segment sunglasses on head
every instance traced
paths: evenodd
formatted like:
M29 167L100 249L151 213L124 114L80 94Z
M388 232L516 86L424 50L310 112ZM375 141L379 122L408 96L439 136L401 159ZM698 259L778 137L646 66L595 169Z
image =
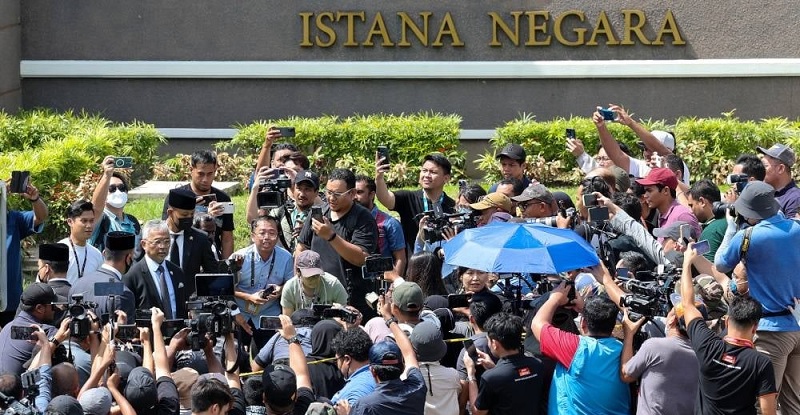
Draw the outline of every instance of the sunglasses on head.
M123 183L121 184L117 184L119 185L113 184L109 185L108 189L109 193L113 193L117 191L118 190L122 192L127 192L128 190L127 186Z

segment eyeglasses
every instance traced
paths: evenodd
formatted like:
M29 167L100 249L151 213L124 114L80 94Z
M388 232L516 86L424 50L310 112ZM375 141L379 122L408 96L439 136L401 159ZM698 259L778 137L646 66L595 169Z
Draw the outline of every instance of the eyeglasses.
M538 199L531 199L531 200L523 202L518 203L519 208L523 211L527 209L530 206L538 204L545 203L544 202Z
M254 236L261 238L263 238L267 237L271 239L277 238L279 233L275 232L263 231L262 232L254 233Z
M325 191L326 196L330 197L334 199L337 199L348 194L349 194L352 189L348 189L347 191L343 192L337 192L329 190Z
M118 190L122 192L126 192L128 191L128 187L123 183L119 184L112 184L108 186L108 191L109 193L113 193L117 191Z
M609 157L605 156L595 156L594 159L595 161L600 162L609 161L610 159Z
M158 239L156 240L148 240L147 242L152 245L157 246L169 246L171 241L169 240L171 239Z

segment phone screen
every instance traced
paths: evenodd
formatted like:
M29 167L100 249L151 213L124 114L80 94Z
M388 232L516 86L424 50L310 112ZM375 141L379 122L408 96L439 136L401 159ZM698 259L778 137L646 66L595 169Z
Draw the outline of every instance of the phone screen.
M282 324L279 316L260 316L260 329L265 330L277 330L282 328Z
M617 277L625 278L628 278L628 269L626 268L618 268L616 269Z
M320 222L324 222L322 211L322 208L317 206L312 206L311 215L313 217L311 218Z
M566 131L566 135L567 139L576 139L576 134L575 130L571 128L567 128Z
M701 240L693 245L693 247L696 251L698 255L703 255L709 252L710 250L709 240Z

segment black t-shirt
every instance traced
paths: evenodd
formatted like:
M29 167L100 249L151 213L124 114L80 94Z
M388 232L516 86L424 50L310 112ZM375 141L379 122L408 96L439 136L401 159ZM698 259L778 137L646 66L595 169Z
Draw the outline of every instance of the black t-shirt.
M443 193L441 198L437 201L431 201L425 197L422 189L414 191L400 190L394 192L395 202L394 210L400 215L401 223L407 247L413 252L416 236L419 230L419 218L415 217L425 211L433 209L434 203L439 202L444 213L455 213L455 201Z
M315 402L316 398L313 391L308 388L302 387L297 390L297 395L293 412L294 415L305 415L311 403Z
M732 345L726 342L709 329L701 317L691 321L687 327L692 347L697 355L700 366L701 377L695 409L695 414L756 414L755 403L759 396L777 392L772 364L768 357L749 347Z
M345 279L347 270L352 270L352 292L348 292L351 304L364 314L367 309L364 294L371 291L373 287L370 281L363 280L361 266L353 265L342 258L329 242L315 234L311 225L311 216L309 215L306 219L297 241L321 256L321 264L324 271L336 276L349 291L348 283ZM377 253L377 240L378 232L375 220L367 209L353 202L352 207L346 214L335 221L331 221L334 230L339 237L348 242L358 246L368 254ZM330 220L330 207L326 205L323 209L323 215Z
M336 366L336 361L321 363L309 364L308 369L314 391L317 397L323 397L330 399L333 395L344 387L345 381L341 372ZM317 359L309 357L309 363L313 362Z
M541 413L542 406L543 380L543 364L538 359L520 354L500 358L495 368L483 372L475 405L479 410L487 410L492 414L516 414L525 415Z
M234 231L234 214L224 214L215 219L217 230L214 243L220 251L222 247L221 242L221 237L222 231ZM215 194L217 202L230 202L231 200L230 196L223 191L212 186L209 194ZM205 201L196 205L195 212L200 213L200 212L205 213L209 210L205 202ZM162 214L162 219L167 219L168 197L166 197L164 203ZM193 191L190 184L186 184L177 188Z

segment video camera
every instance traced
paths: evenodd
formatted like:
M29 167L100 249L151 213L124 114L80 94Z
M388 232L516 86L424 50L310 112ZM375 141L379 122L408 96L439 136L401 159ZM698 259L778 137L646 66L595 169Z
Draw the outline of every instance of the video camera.
M71 318L70 327L71 336L83 339L89 335L91 330L91 321L87 312L98 307L98 304L93 302L83 301L83 294L74 294L71 298L72 301L69 304L68 313Z
M260 180L257 195L257 204L260 210L261 209L267 210L283 206L286 202L286 190L292 185L291 180L285 173L283 169L281 169L279 175L275 178Z
M423 237L424 241L432 244L444 239L444 233L445 229L453 229L456 234L464 230L477 227L477 218L480 214L478 211L470 210L466 212L445 214L442 209L439 203L433 205L433 209L422 213L423 216L428 218L425 226L423 229Z
M746 174L729 174L726 179L726 183L730 185L735 185L735 190L737 194L740 194L747 185L749 181L750 176Z
M12 396L8 396L0 392L0 405L5 408L4 414L32 415L39 413L34 404L35 398L39 393L38 383L41 379L39 370L35 369L21 374L21 381L22 387L25 392L25 397L19 401Z
M681 270L677 268L671 268L664 272L659 265L659 272L651 274L653 280L645 281L617 276L617 280L623 282L623 288L631 294L624 295L620 300L620 307L629 307L629 318L635 322L645 317L650 318L657 316L665 317L670 309L668 297L674 288L674 283L677 281L676 276ZM638 272L637 276L644 276L642 272Z
M328 308L322 311L322 317L328 319L339 318L346 323L350 324L354 324L358 320L359 314L351 310L344 308Z
M224 336L234 331L234 319L231 313L232 309L237 307L235 302L225 299L233 297L234 283L233 274L197 274L195 278L197 290L197 299L186 302L188 311L193 312L193 317L184 324L192 330L186 338L191 347L195 351L203 349L206 343L206 333L210 333L214 338Z

